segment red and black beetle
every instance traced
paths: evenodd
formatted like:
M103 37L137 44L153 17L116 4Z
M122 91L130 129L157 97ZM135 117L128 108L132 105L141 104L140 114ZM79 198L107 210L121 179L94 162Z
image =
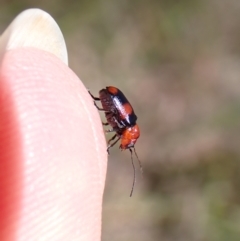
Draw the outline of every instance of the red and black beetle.
M142 172L142 168L141 163L138 157L134 146L136 142L140 135L140 130L136 122L137 118L131 105L123 93L117 88L112 86L109 86L99 91L99 97L95 97L89 92L89 93L94 100L95 105L99 111L104 111L107 121L106 123L103 123L103 125L109 125L113 128L105 132L115 132L115 134L108 142L107 152L109 153L109 149L115 145L119 140L121 141L120 148L122 150L129 149L131 153L131 158L134 171L134 177L133 184L130 196L132 196L134 186L135 182L135 169L132 156L132 148L139 162L140 168ZM98 107L95 101L100 101L102 105L102 108Z

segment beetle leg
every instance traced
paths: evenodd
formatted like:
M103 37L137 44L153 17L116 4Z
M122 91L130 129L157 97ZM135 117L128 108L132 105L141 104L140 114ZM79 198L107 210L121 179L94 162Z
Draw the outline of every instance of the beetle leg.
M95 101L94 100L94 104L96 108L100 111L106 111L104 109L99 107L99 105L98 107Z
M90 95L93 99L94 100L94 104L99 111L106 111L102 108L98 107L95 101L100 101L100 98L96 97L93 96L89 90L88 91Z
M115 134L112 138L108 140L108 144L109 146L110 142L114 140L117 136L117 134Z
M92 98L96 101L100 101L100 98L96 97L93 96L89 90L88 91L88 92Z
M109 138L108 144L107 151L109 155L109 149L112 147L119 141L120 137L116 138L118 139L112 143L110 142L113 141L117 136L117 134L115 134L110 140Z

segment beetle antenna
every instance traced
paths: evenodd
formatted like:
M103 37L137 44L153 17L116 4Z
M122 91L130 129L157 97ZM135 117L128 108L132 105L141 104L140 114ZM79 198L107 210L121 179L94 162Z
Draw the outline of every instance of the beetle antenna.
M131 191L130 196L131 197L133 193L134 188L136 180L135 173L135 168L132 155L132 149L129 149L131 153L131 159L134 172L133 182Z
M134 151L135 154L138 160L139 164L142 177L143 177L143 170L142 165L140 159L139 159L135 149L135 147L133 147Z

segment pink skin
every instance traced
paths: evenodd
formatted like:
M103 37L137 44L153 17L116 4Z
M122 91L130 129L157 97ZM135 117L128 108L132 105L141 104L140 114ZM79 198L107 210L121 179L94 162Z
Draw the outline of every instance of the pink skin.
M0 241L28 241L42 240L61 241L84 240L99 241L101 234L101 221L102 199L105 181L107 158L105 139L99 115L86 89L77 77L68 67L52 54L35 49L23 48L7 52L2 60L2 66L0 70L0 217Z

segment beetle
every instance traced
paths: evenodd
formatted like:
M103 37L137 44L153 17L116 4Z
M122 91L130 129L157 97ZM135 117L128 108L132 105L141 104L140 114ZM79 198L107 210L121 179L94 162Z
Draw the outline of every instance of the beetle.
M135 149L135 144L140 135L140 131L139 127L136 122L137 121L137 117L130 103L122 92L122 91L115 87L111 86L107 86L107 87L99 91L99 97L93 96L89 90L89 93L94 100L94 104L99 111L104 111L107 122L101 124L106 125L110 125L111 129L105 131L108 132L115 132L114 136L108 140L107 152L109 153L109 149L112 147L120 140L121 143L119 148L122 150L128 149L131 153L131 157L134 174L132 189L130 195L131 198L136 180L135 175L135 169L132 154L132 148L138 160L140 167L141 173L143 173L142 166ZM96 101L100 101L102 105L101 109L96 103Z

